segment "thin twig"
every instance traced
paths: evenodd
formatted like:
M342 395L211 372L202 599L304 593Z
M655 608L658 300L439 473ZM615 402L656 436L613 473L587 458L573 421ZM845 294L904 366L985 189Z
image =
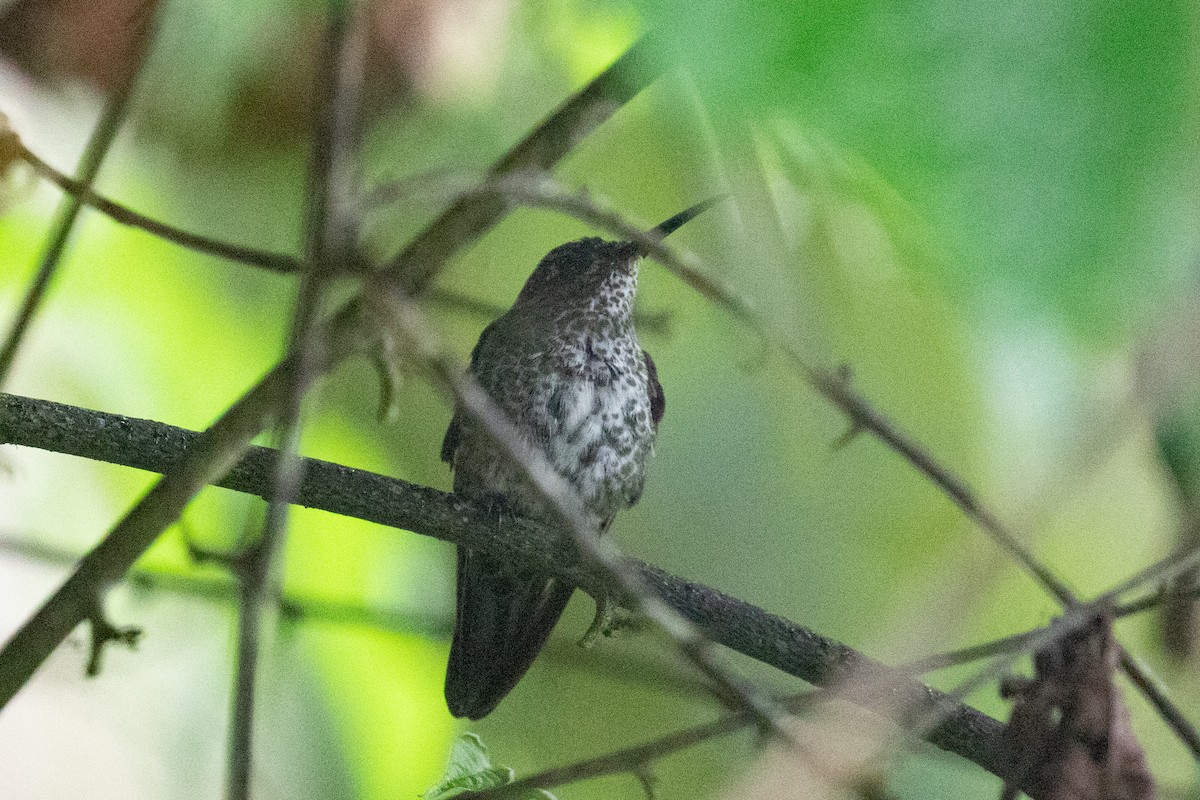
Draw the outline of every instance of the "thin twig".
M127 70L114 89L86 146L79 164L77 183L84 188L91 187L126 115L139 74L152 45L154 25L157 13L151 10L139 18L132 34ZM56 272L83 204L80 195L68 195L61 205L37 269L15 318L0 348L0 387L6 383L20 348Z
M519 797L533 789L548 789L577 782L620 773L635 773L639 768L710 740L735 733L754 724L755 716L747 710L724 715L715 720L681 729L644 743L526 776L509 784L478 792L470 792L460 795L461 800L497 800L510 797ZM794 713L808 706L819 693L810 691L777 702Z
M994 773L999 769L1000 723L965 704L948 701L945 695L885 666L836 641L704 585L688 581L639 562L629 562L668 604L701 628L713 641L817 686L837 685L853 675L889 674L894 691L886 707L865 705L879 698L848 696L851 701L878 712L892 713L902 700L915 709L946 708L941 723L925 736L932 744L960 755ZM514 563L533 571L553 574L597 597L620 590L597 566L581 562L569 536L529 520L507 515L498 530L494 515L452 495L392 478L313 459L304 459L305 475L295 503L448 541ZM203 435L160 423L87 410L56 403L0 394L0 442L31 446L151 471L167 471L203 439ZM274 450L251 446L242 461L214 481L218 486L263 497L270 496ZM0 668L0 688L5 672Z
M962 665L993 656L1016 651L1029 652L1031 642L1047 628L1043 626L1014 634L976 645L912 660L896 666L897 669L916 674ZM1164 602L1164 594L1161 589L1149 593L1142 598L1122 604L1112 606L1112 617L1118 619L1135 615L1157 608ZM1200 586L1193 586L1186 595L1194 601L1200 600ZM1104 597L1108 599L1112 593L1106 593Z
M1028 652L1031 644L1046 628L1040 627L976 645L931 655L916 659L897 665L897 669L914 674L919 674L967 664L990 657L1015 652Z
M0 710L14 696L61 641L87 616L97 594L121 577L202 488L221 479L247 448L251 440L274 421L293 363L280 362L198 438L188 453L81 562L73 574L0 650ZM500 173L507 164L516 169L530 164L546 170L568 153L574 145L657 76L655 69L632 68L643 61L636 46L578 93L577 98L538 125L524 141L498 162L491 172ZM472 243L507 213L508 207L464 197L413 241L406 258L421 256L423 274L430 277L452 256ZM352 354L363 352L370 344L361 325L361 305L356 299L343 306L323 328L322 373ZM455 221L458 216L469 218L469 223ZM8 421L0 414L0 430Z
M21 156L37 173L69 194L82 200L84 204L118 223L139 229L189 250L276 273L297 274L303 269L303 260L287 254L240 245L187 231L142 214L97 193L91 188L60 172L21 144ZM445 288L433 286L426 293L427 300L433 305L493 320L508 309L496 303L479 299ZM638 329L653 334L665 334L670 330L671 312L648 312L637 310L634 314ZM463 186L453 192L440 192L454 196L468 192L473 187Z
M377 608L359 603L293 595L282 593L271 600L280 608L282 618L289 622L308 622L355 627L368 627L401 634L415 634L442 639L451 632L451 619L447 614L421 613L395 608ZM126 574L124 581L136 592L162 592L232 606L238 603L239 588L237 582L224 575L203 577L135 566ZM69 567L81 557L75 551L9 535L0 536L0 552L58 567Z
M301 260L289 255L238 245L187 231L142 214L97 193L88 185L61 173L22 144L20 157L29 164L35 172L64 191L69 196L120 224L136 228L190 250L279 273L299 273L302 268Z
M343 229L345 200L349 194L365 49L362 13L355 13L353 5L336 1L329 4L327 30L314 88L315 126L305 189L305 268L301 275L286 356L296 365L286 388L276 435L279 453L273 477L273 486L261 537L244 552L245 568L240 574L237 650L229 745L227 800L247 800L250 791L256 699L255 694L263 634L272 632L282 577L282 555L291 503L303 478L299 452L303 399L319 373L319 312L327 285L345 259L355 232Z

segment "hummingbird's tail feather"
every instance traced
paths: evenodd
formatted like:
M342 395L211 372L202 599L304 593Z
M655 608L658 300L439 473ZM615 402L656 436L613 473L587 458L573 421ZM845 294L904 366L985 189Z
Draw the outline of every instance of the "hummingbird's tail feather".
M446 677L445 693L448 706L453 716L479 719L487 715L512 689L529 668L567 604L574 588L553 577L514 573L502 563L486 555L459 547L457 572L458 600L456 623Z

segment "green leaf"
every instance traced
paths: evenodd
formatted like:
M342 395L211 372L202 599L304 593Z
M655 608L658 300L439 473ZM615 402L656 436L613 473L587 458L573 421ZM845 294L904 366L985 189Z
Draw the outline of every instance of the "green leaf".
M489 790L512 783L515 771L508 767L493 765L485 745L477 734L465 733L452 744L448 767L441 781L422 795L423 800L445 800L465 792ZM554 800L554 796L544 790L532 789L515 796L519 798L533 798Z

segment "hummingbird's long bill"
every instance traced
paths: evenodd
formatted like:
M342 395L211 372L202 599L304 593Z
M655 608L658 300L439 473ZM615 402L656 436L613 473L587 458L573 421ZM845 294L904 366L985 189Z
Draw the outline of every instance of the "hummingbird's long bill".
M662 240L721 200L726 199L727 195L716 195L680 212L661 223L646 233L647 236L658 240Z

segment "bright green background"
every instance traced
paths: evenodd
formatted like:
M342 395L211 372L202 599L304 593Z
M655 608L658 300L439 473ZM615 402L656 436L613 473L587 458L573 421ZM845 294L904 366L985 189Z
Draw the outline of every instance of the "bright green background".
M649 225L716 191L733 195L677 238L817 363L851 365L859 389L1003 511L1055 570L1087 596L1167 552L1173 529L1171 498L1153 456L1150 422L1117 414L1138 343L1192 284L1197 240L1194 12L1188 3L970 2L735 4L704 0L596 4L559 0L518 5L495 43L495 82L440 96L413 94L378 113L367 148L370 182L435 168L459 177L482 169L649 26L663 31L663 50L682 63L585 141L557 173ZM614 533L632 554L757 603L884 659L900 660L1045 623L1056 608L926 481L878 443L864 438L833 452L846 423L750 335L658 267L643 270L642 308L671 313L670 334L643 337L660 368L669 406L644 501L619 519ZM197 428L205 426L278 356L292 299L291 281L190 254L89 216L9 390ZM229 240L294 251L299 238L304 124L291 117L249 123L234 97L278 88L301 59L280 59L268 32L293 49L319 28L319 3L173 3L138 101L139 112L104 176L103 188L147 213ZM332 797L408 798L435 782L457 731L440 698L447 637L302 622L289 651L314 688L307 700L323 759L293 765L336 784ZM663 685L684 671L650 635L603 643L585 656L572 651L592 609L579 597L553 646L496 714L476 726L497 760L524 773L646 739L716 713L701 691ZM294 513L286 580L293 593L409 612L451 624L452 549L428 540L312 512ZM395 426L376 422L377 380L367 364L346 365L313 395L305 453L446 488L451 480L436 455L450 411L420 380L405 383ZM545 211L517 211L447 270L443 285L506 306L542 253L588 229ZM149 481L142 475L100 467L82 470L95 489L47 497L32 527L78 549L95 540ZM655 770L663 798L711 795L745 769L754 743L744 734L668 760ZM956 760L925 753L896 757L894 789L901 797L994 797L994 781ZM0 220L1 296L11 308L39 249L50 205L27 198ZM261 513L252 502L210 489L186 516L188 531L213 547L230 542ZM371 246L387 254L444 202L436 177L414 198L370 217ZM1179 787L1195 777L1181 748L1136 698L1135 727L1162 782ZM1161 670L1186 710L1200 707L1196 673L1161 660L1148 621L1121 623L1123 638ZM464 358L485 320L438 310L439 327ZM562 789L565 797L639 797L637 782L627 776ZM156 570L191 572L175 529L146 560ZM270 748L286 756L293 730L266 722ZM988 690L971 699L995 715L1005 710ZM792 683L747 664L780 688ZM121 681L118 660L101 681Z

